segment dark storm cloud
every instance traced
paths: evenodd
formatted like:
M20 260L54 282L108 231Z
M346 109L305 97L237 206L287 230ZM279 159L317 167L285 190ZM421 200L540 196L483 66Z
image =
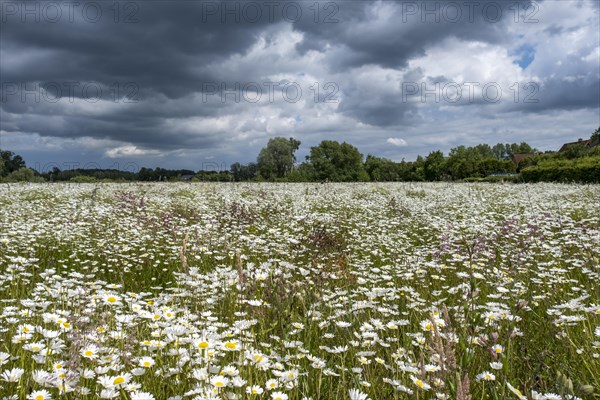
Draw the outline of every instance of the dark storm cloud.
M7 21L2 24L2 47L19 62L19 58L27 59L31 53L39 52L34 63L25 62L17 68L2 68L2 81L51 81L55 82L72 81L93 81L108 85L118 82L135 82L150 94L154 92L177 98L202 88L201 83L211 80L211 76L204 75L197 70L207 61L216 62L225 57L242 52L255 42L255 36L268 24L268 20L246 23L223 24L216 16L206 16L207 10L204 2L178 1L170 2L153 1L124 3L137 5L131 21L122 16L120 21L114 21L114 3L104 2L90 2L102 6L102 17L96 23L76 12L72 23L65 16L55 24L41 17L41 23L22 22L19 14L6 16Z
M427 46L451 36L466 40L476 40L497 43L505 40L504 31L507 24L514 23L515 16L524 12L529 1L500 2L489 0L474 2L432 1L395 1L381 2L375 7L372 2L357 1L339 2L337 6L327 11L336 11L334 18L340 22L314 24L306 18L295 24L295 28L306 33L305 38L298 47L298 51L323 50L329 45L344 46L344 56L339 58L332 67L339 69L350 68L368 64L373 64L393 68L401 68L406 66L407 61L413 57L423 55Z
M43 82L92 81L109 86L116 83L135 82L146 97L161 93L171 98L178 98L203 89L202 83L215 81L218 77L202 68L208 63L216 63L234 54L243 54L266 27L295 20L297 8L301 15L293 28L304 33L306 38L298 45L298 50L321 49L328 43L343 47L344 56L332 61L332 69L370 64L394 67L402 67L409 58L423 53L426 46L450 35L468 39L500 41L502 31L500 27L504 22L490 23L489 18L494 18L495 8L486 9L484 4L473 8L473 22L466 7L459 7L466 23L451 23L441 7L438 13L441 17L438 24L431 15L421 13L427 2L382 3L390 14L389 21L371 23L373 3L363 1L341 2L305 3L287 2L296 6L285 9L286 2L276 2L279 6L269 8L258 2L262 18L253 18L249 10L244 14L241 2L185 1L151 2L122 2L117 22L114 2L84 2L73 10L72 22L67 15L68 8L62 7L62 18L53 24L40 8L40 23L33 22L34 15L27 14L21 1L18 12L7 14L9 10L4 7L6 21L2 24L2 48L15 59L16 68L2 66L2 81L7 82ZM94 23L95 8L90 6L84 14L86 4L101 5L101 17ZM362 24L367 31L356 32L356 24ZM510 19L504 9L504 20Z

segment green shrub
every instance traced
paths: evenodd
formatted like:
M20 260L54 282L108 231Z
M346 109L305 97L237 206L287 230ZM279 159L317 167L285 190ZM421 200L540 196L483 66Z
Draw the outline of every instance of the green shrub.
M21 168L14 171L4 178L3 182L30 182L39 183L46 181L41 177L36 175L35 171L29 168Z
M592 183L600 183L600 157L584 157L582 158L570 160L566 159L557 159L544 161L535 166L527 167L521 171L521 177L524 182L569 182Z

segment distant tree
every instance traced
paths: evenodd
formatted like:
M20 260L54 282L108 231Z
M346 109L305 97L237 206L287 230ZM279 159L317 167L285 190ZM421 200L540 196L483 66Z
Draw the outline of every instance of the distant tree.
M507 146L501 143L498 143L491 148L493 153L494 153L495 158L499 160L506 160L510 158L510 151L505 147Z
M412 164L411 172L411 176L409 180L414 181L422 181L426 180L425 173L425 160L420 154Z
M491 158L495 157L495 154L491 147L487 144L479 144L473 148L479 154L480 158Z
M241 171L242 165L238 162L236 162L230 166L230 170L232 174L233 178L233 180L237 182L240 181L241 181Z
M5 163L4 159L0 157L0 177L4 176L4 169Z
M296 160L294 154L302 142L292 138L287 139L280 137L270 139L266 147L261 150L258 156L257 162L259 171L262 177L266 179L271 180L278 178L283 178L292 170Z
M409 181L420 180L416 178L415 167L415 163L402 160L402 161L396 164L396 169L398 176L398 181Z
M139 180L144 181L150 181L157 180L158 178L154 172L152 168L150 168L142 167L138 172L137 177Z
M231 175L233 180L237 182L242 181L248 181L254 179L258 171L258 165L255 163L250 163L246 165L243 165L238 162L232 164L230 168Z
M439 150L430 153L427 157L424 162L424 173L426 181L438 181L442 179L444 173L445 159L444 154Z
M519 154L530 154L536 152L536 149L532 147L527 143L526 142L522 142L519 144L517 149Z
M307 158L313 172L313 179L322 181L326 180L340 182L363 181L368 181L369 177L364 168L361 154L357 148L347 143L341 143L334 141L324 140L317 146L311 148L310 154Z
M482 158L478 151L472 147L466 147L462 145L451 149L446 164L447 173L455 180L477 176L477 164Z
M245 180L251 180L255 178L259 171L258 164L256 163L251 162L246 165L243 166L242 171L242 179Z
M519 143L521 144L513 143L507 146L509 146L509 156L511 156L514 154L527 154L534 153L535 149L531 147L528 143L524 142Z
M600 140L600 128L599 126L591 136L590 138L593 142L598 141Z
M303 162L296 168L289 173L286 178L288 182L305 182L313 180L313 176L314 176L312 168L310 164L306 162Z
M16 154L11 151L5 150L0 150L0 156L3 160L4 167L3 169L4 177L10 173L26 167L25 162L21 156Z
M390 181L398 181L400 177L399 174L399 164L392 161L384 158L377 157L369 154L366 158L364 165L365 171L369 174L370 180L379 182Z

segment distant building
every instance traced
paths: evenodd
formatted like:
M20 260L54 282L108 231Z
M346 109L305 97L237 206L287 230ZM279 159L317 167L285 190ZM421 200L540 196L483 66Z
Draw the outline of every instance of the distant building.
M567 150L570 146L574 146L576 145L588 148L596 147L596 146L600 145L600 138L593 139L595 140L589 139L585 140L580 138L578 141L563 144L561 148L560 147L559 152L563 152Z

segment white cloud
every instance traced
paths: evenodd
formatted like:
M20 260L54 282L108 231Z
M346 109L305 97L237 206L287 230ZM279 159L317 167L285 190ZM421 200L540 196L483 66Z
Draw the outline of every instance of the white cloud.
M126 145L110 149L105 152L105 156L112 158L129 157L134 156L157 155L161 153L156 150L147 150L141 149L133 145Z
M408 144L405 139L399 138L390 138L392 137L388 138L386 142L395 146L400 147L404 147L408 145Z

